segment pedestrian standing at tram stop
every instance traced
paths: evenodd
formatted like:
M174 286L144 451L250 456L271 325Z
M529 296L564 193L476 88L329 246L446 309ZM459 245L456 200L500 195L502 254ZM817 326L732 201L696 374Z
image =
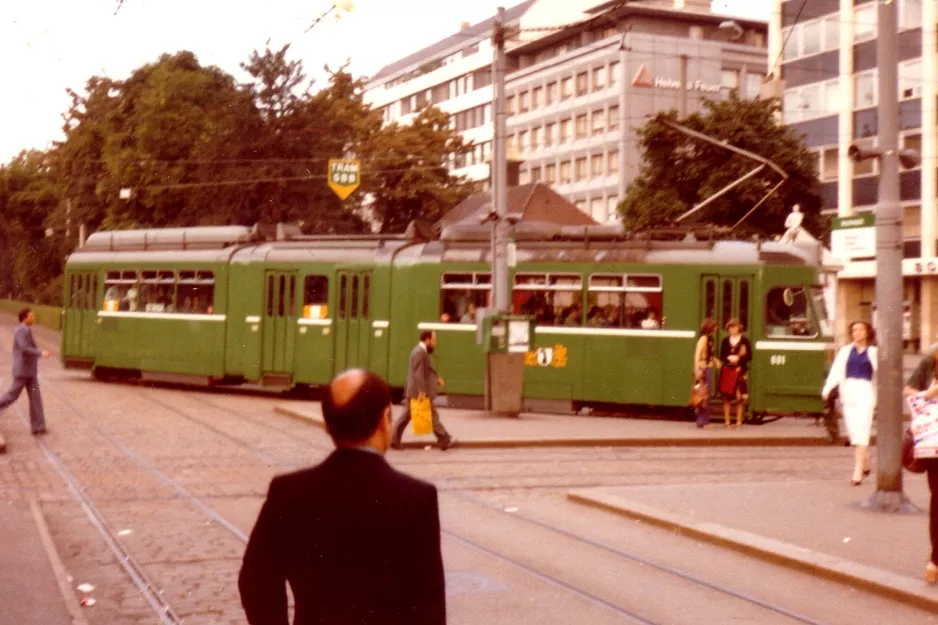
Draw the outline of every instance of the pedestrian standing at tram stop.
M704 384L708 392L708 398L712 395L712 373L714 366L718 366L719 363L715 356L714 345L714 333L717 328L717 323L714 319L707 317L702 323L695 349L694 360L694 369L695 382ZM706 400L696 407L696 424L698 428L709 428L710 422L710 401Z
M326 427L337 448L320 465L273 478L246 548L238 582L242 605L250 625L288 624L287 582L291 587L295 604L294 625L330 624L419 625L446 625L446 602L437 488L393 469L384 458L390 442L391 392L386 382L375 373L352 369L334 378L323 394L322 411Z
M39 349L34 339L31 328L35 321L34 312L29 308L24 308L18 313L19 324L14 331L12 374L12 386L0 399L0 410L4 409L16 401L25 388L29 401L30 430L33 435L40 436L47 433L43 408L39 387L37 362L39 358L49 358L50 352Z
M725 428L731 428L730 407L731 402L736 401L736 428L740 429L742 425L745 406L749 398L748 389L748 370L752 355L752 347L748 339L741 334L743 329L741 321L735 317L726 322L725 328L729 335L722 340L719 358L722 362L720 377L720 390L723 402ZM724 375L730 381L725 385Z
M849 325L851 342L839 350L831 367L822 391L822 399L826 401L835 387L839 388L843 415L847 430L850 444L854 446L854 469L851 482L854 486L860 485L864 477L870 474L869 446L874 409L876 404L875 377L877 366L877 350L874 330L868 323L855 321Z
M931 548L931 557L926 567L925 580L930 584L938 584L938 459L924 459L915 461L924 465L930 492L929 523L929 532ZM928 400L938 398L938 380L935 375L938 371L938 348L933 347L922 358L910 377L902 393L907 397L915 395L919 395Z

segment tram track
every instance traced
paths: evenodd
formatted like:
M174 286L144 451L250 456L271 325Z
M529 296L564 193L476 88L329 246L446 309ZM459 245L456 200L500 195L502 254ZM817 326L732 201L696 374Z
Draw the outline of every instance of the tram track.
M109 548L160 619L160 623L172 624L184 622L162 596L157 586L148 575L144 567L137 563L110 527L78 479L46 444L40 440L44 452L81 504L92 523L101 534ZM558 526L522 515L512 514L511 519L547 530L565 538L615 555L621 559L640 564L770 611L805 625L824 625L818 621L732 589L716 585L685 571L657 563ZM452 528L442 527L441 533L456 543L507 564L543 582L562 589L594 605L601 606L630 621L650 625L662 625L625 606L621 605L524 561ZM74 414L91 425L97 433L138 466L154 475L161 483L171 488L179 498L189 504L244 544L248 536L210 506L152 463L129 448L105 427L99 424L58 389L51 387L50 392ZM246 449L256 457L286 470L295 469L296 464L271 455L228 434L224 439ZM445 495L503 515L508 514L496 506L467 494L444 490ZM182 410L151 398L152 402L175 415L183 417L203 427L209 426L198 419L190 419ZM216 427L208 427L214 433L220 433ZM18 408L22 420L26 417Z

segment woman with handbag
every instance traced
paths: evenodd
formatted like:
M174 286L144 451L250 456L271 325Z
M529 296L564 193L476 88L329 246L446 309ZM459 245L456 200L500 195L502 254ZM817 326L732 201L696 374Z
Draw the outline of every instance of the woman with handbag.
M702 323L695 348L694 361L694 374L695 386L702 384L707 389L707 399L696 402L696 424L698 428L709 428L710 420L710 403L709 398L712 394L711 385L713 367L719 363L714 355L714 339L713 335L717 328L716 320L708 317Z
M855 487L861 484L864 476L870 474L870 464L868 448L876 399L875 388L875 376L877 365L877 349L875 345L875 335L871 326L864 322L853 322L849 325L852 342L840 349L831 367L822 392L822 398L826 401L833 389L838 387L842 403L844 420L847 428L850 444L854 446L854 469L851 482Z
M929 523L929 533L932 550L930 560L927 565L924 577L929 584L938 584L938 496L938 459L914 459L914 445L911 440L911 433L907 432L903 447L903 463L910 471L926 473L930 492ZM903 391L905 397L918 395L927 400L935 399L938 395L938 379L936 379L938 351L933 349L923 357L911 375Z
M743 328L739 319L733 318L726 323L725 328L728 334L721 343L720 358L723 364L721 368L718 387L723 400L724 419L726 428L731 428L730 407L732 401L736 401L736 428L740 429L742 425L744 409L749 397L747 380L748 366L752 356L752 348L748 339L741 334Z

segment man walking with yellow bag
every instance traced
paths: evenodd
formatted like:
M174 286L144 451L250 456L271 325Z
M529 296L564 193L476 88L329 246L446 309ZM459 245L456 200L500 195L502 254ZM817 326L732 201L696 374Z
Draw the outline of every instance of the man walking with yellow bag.
M423 331L420 336L420 341L411 353L405 391L405 410L394 424L391 448L402 449L401 441L404 431L412 417L412 405L415 401L424 404L423 409L428 403L432 421L432 431L438 441L440 448L444 451L456 445L457 441L450 435L442 424L433 401L437 393L437 387L443 387L444 381L437 374L430 361L430 355L435 350L437 337L435 332Z

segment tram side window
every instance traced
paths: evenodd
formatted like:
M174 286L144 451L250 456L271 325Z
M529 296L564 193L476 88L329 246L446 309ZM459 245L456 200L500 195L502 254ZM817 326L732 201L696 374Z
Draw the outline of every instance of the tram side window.
M214 272L207 270L187 270L178 272L177 293L177 303L176 312L192 314L214 314Z
M113 312L119 311L134 312L138 311L139 295L137 280L137 272L133 270L118 271L114 270L106 272L104 301L102 306L103 310Z
M579 275L567 274L516 274L513 295L513 310L515 314L535 315L537 325L550 326L568 326L577 327L582 326L584 318L583 310L582 279Z
M778 286L769 290L766 296L766 307L765 332L767 337L789 337L812 338L818 335L818 328L815 320L809 312L808 297L803 288Z
M468 272L464 273L444 273L441 277L440 304L440 320L446 323L459 323L472 324L476 323L476 310L490 306L491 290L491 277L489 273Z
M141 271L140 306L143 312L164 313L172 312L174 308L173 302L174 294L175 276L173 271L161 270Z
M328 318L328 277L316 275L317 276L306 276L304 284L303 317L307 319L324 319Z
M659 329L664 326L663 309L663 292L661 275L629 275L593 274L589 281L587 321L588 327L603 328Z

